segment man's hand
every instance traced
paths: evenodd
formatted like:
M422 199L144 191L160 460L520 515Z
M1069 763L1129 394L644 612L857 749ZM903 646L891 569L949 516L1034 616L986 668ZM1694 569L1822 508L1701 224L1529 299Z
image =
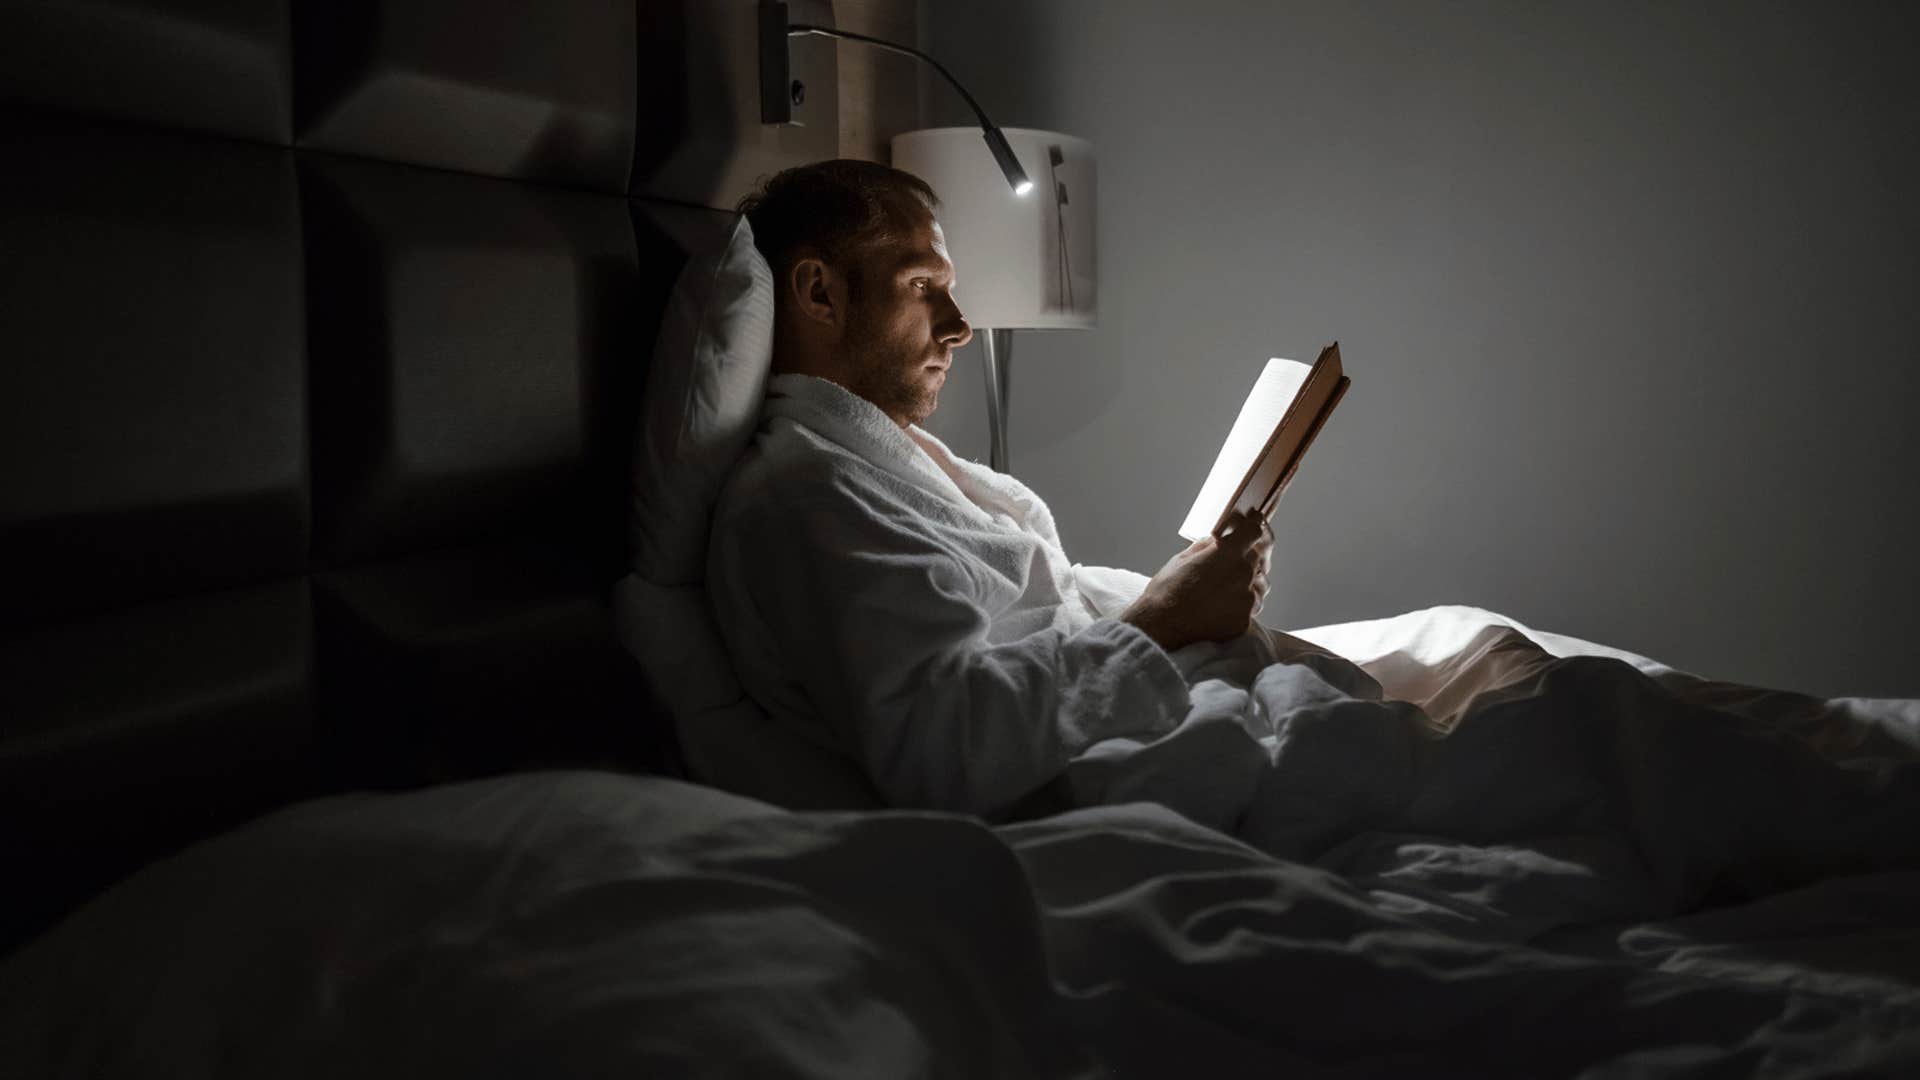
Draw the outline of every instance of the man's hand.
M1273 541L1260 514L1251 511L1234 517L1220 535L1204 537L1173 557L1150 581L1140 596L1119 618L1136 626L1168 651L1202 640L1227 640L1245 632L1267 592L1267 563Z

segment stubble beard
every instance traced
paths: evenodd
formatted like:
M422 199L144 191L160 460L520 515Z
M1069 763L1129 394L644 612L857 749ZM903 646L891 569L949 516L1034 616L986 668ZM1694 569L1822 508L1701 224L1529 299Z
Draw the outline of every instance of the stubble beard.
M865 316L865 312L856 308L850 312L849 329L845 345L854 383L848 389L877 406L891 417L905 417L909 422L918 423L931 416L937 407L940 385L929 384L925 376L925 358L918 350L888 341Z

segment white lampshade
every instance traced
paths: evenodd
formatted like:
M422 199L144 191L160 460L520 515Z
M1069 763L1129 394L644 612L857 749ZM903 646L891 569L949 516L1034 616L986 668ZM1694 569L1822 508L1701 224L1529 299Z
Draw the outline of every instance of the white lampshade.
M1095 224L1095 159L1089 141L1053 132L1015 128L1002 129L1034 188L1023 196L1014 194L977 126L916 130L896 136L892 142L892 165L926 180L941 200L935 216L942 226L956 274L955 298L973 327L999 329L1085 329L1096 325Z

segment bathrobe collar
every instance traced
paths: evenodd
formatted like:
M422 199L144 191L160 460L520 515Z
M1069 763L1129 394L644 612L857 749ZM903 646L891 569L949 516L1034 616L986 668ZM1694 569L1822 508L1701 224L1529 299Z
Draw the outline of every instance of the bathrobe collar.
M786 373L773 376L769 382L765 415L769 418L784 418L808 429L875 466L975 513L984 513L962 491L948 471L942 468L923 446L935 446L946 463L953 461L943 444L916 425L906 431L872 403L832 381L804 374Z
M916 424L903 429L873 403L828 380L789 372L770 379L766 415L790 419L869 462L956 505L982 523L1004 528L1009 519L1018 530L1033 533L1057 544L1057 533L1049 510L1030 490L1012 477L955 456L941 440Z

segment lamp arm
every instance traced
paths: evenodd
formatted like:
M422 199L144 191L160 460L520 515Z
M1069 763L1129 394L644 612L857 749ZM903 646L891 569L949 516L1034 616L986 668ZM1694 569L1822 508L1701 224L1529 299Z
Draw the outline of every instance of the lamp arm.
M976 101L949 71L930 55L911 47L854 32L808 24L795 23L788 26L788 36L816 35L858 41L889 51L911 56L931 66L950 83L976 115L983 128L992 129L993 125Z
M1032 185L1002 132L995 127L975 99L947 69L931 56L917 49L859 33L810 24L793 23L787 27L788 37L813 35L857 41L885 50L912 57L931 66L954 88L976 116L992 153L1017 194L1025 195Z

